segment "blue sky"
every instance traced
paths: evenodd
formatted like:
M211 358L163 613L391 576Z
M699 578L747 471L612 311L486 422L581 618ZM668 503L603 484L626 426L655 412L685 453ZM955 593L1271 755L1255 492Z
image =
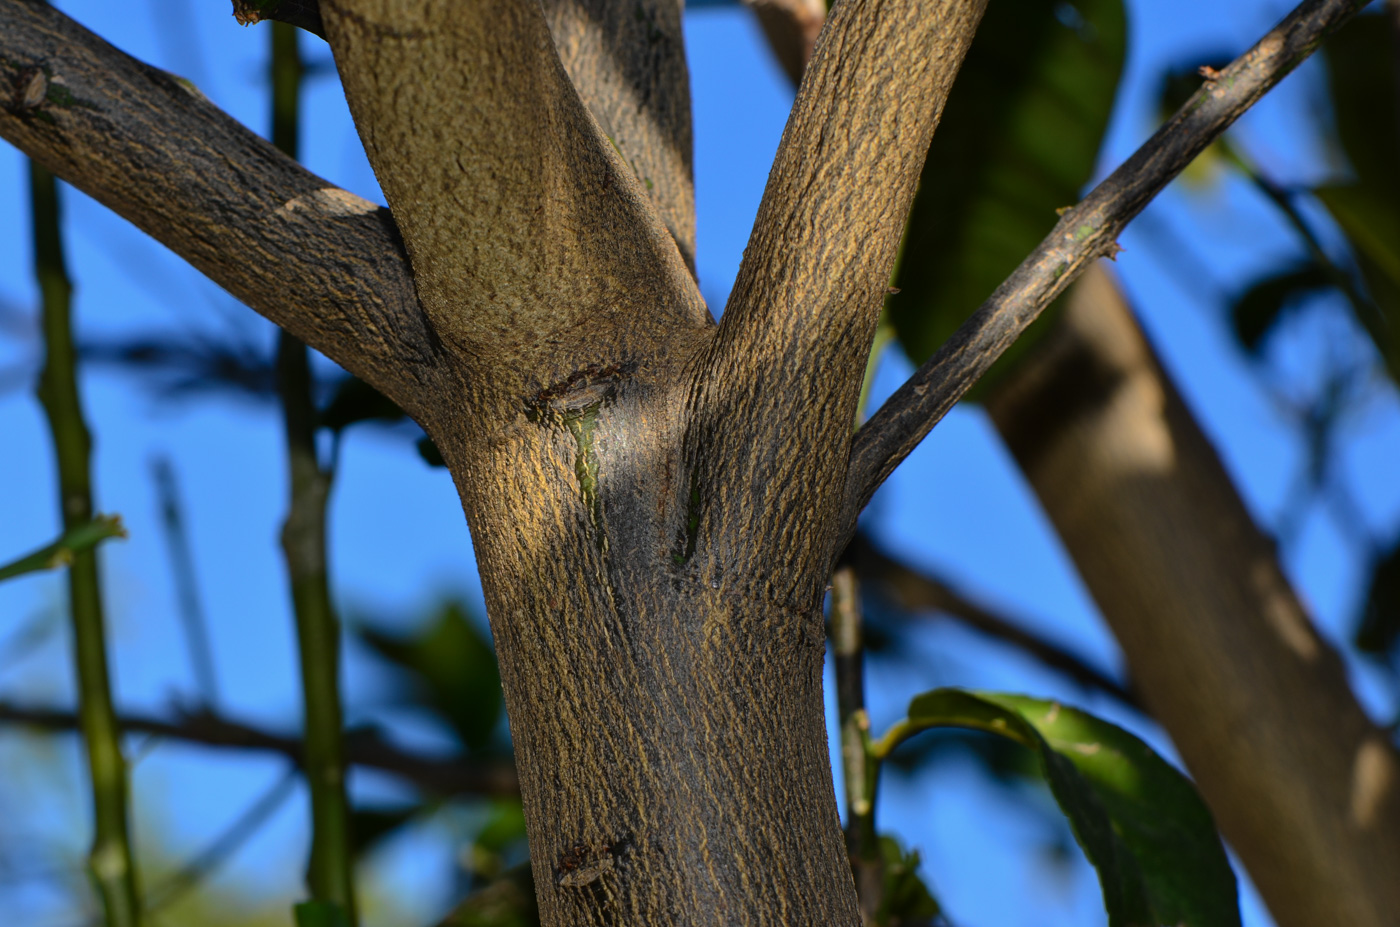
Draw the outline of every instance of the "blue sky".
M102 552L117 696L122 709L156 712L194 697L150 472L152 458L167 455L175 465L215 650L225 711L251 722L291 730L300 714L293 627L276 539L285 503L280 427L272 408L234 400L158 402L129 377L98 369L83 377L84 399L95 438L99 509L123 515L132 536ZM1116 269L1148 332L1262 524L1276 523L1303 458L1299 438L1232 343L1219 296L1300 249L1268 208L1246 185L1223 178L1194 190L1173 186L1126 235ZM977 409L956 409L878 494L870 517L889 546L1002 606L1107 668L1120 666L1116 646L993 430ZM914 779L890 778L882 797L881 821L923 852L926 874L962 927L1103 924L1093 875L1081 862L1053 863L1039 850L1058 835L967 767L953 765ZM446 471L429 469L402 435L359 428L344 441L331 512L331 581L344 618L408 622L446 594L480 598L468 533ZM709 8L686 15L695 115L699 274L706 297L720 307L736 270L793 95L745 10ZM64 193L65 233L81 337L190 330L272 345L273 329L164 249L82 194ZM36 292L30 277L26 175L20 154L0 147L0 337L0 561L41 544L57 532L57 510L49 445L39 409L25 384L37 369ZM68 0L56 5L123 50L194 81L213 101L256 130L267 126L264 31L237 27L222 2ZM1153 129L1158 77L1166 67L1240 52L1290 8L1284 1L1133 0L1129 3L1130 55L1100 170L1119 163ZM278 761L162 744L140 752L133 776L140 833L178 854L193 852L282 774ZM943 683L1007 689L1066 698L1121 721L1170 750L1155 730L1015 655L940 621L919 636L916 664L875 674L870 699L877 731L896 718L912 693ZM77 866L87 838L76 743L60 741L62 781L26 782L28 741L0 732L0 845L19 834L59 849L52 866ZM1315 128L1322 73L1310 63L1243 119L1235 137L1276 179L1291 184L1330 175L1338 164ZM1357 604L1364 550L1322 510L1314 507L1283 557L1325 635L1344 640ZM1392 478L1400 439L1400 402L1380 388L1344 430L1343 473L1373 536L1392 537L1400 523L1400 484ZM303 37L305 56L325 66L308 82L302 143L305 163L329 180L382 203L320 40ZM373 878L424 923L445 905L451 841L472 823L469 815L417 829L372 860ZM300 794L214 880L232 891L297 897L306 833ZM73 689L62 627L19 660L0 655L0 699L71 705ZM1322 342L1368 356L1338 306L1286 330L1272 358L1296 385L1314 376ZM62 601L59 576L0 584L0 642ZM66 927L75 920L53 892L14 889L0 879L0 920ZM383 685L369 660L351 648L343 676L348 718L385 717L375 706ZM1395 696L1377 673L1353 663L1358 690L1378 717L1394 712ZM404 742L430 750L445 745L441 732L397 718ZM355 794L384 799L405 793L386 777L356 775ZM876 402L910 371L891 351L878 374ZM1246 924L1268 924L1256 903L1246 900Z

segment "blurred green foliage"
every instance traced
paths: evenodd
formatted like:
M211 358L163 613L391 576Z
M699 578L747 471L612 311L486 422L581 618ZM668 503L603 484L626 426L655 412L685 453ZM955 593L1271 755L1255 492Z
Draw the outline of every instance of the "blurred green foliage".
M1049 233L1057 221L1057 209L1075 204L1091 178L1113 106L1126 48L1126 18L1121 0L1075 0L1071 2L1001 0L990 4L953 89L929 152L906 231L894 284L899 292L887 298L887 311L906 354L917 364L927 359ZM1053 312L1049 312L1016 342L978 386L990 385L1033 341Z
M1189 780L1137 738L1118 727L1079 710L1048 701L1021 696L939 689L915 697L910 703L907 720L894 728L882 747L886 753L896 742L931 727L964 727L1000 735L1036 751L1048 784L1089 860L1098 871L1111 927L1138 927L1149 924L1190 924L1194 927L1238 927L1240 922L1235 878L1210 813Z

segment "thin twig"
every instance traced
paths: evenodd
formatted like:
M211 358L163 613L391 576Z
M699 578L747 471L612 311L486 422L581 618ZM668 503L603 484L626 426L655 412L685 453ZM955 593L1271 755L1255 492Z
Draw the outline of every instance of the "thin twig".
M1065 212L1052 232L936 353L886 403L855 436L846 483L845 530L853 533L857 516L883 481L1029 324L1097 257L1115 255L1120 232L1178 173L1254 103L1296 67L1327 37L1367 4L1368 0L1306 0L1246 53L1209 79L1163 127L1079 204Z
M168 458L162 457L153 460L151 466L162 515L162 520L188 653L198 689L205 706L212 709L218 705L219 695L215 663L206 620L196 586L196 571L188 535L184 524L174 470Z
M1051 668L1063 673L1084 686L1098 690L1133 708L1143 710L1140 701L1132 690L1071 652L1026 630L1024 623L1010 620L987 606L975 601L936 577L900 561L881 550L867 538L858 534L847 550L844 560L855 568L857 575L870 586L892 599L900 608L911 611L938 611L978 631L1019 649Z
M54 569L72 564L79 553L90 550L103 540L115 537L123 538L127 536L118 516L98 516L92 521L77 525L67 530L56 541L0 567L0 582L29 573Z
M101 897L108 927L138 927L141 921L141 905L128 827L128 776L112 702L105 642L101 593L96 553L90 548L73 553L68 575L81 730L88 757L95 827L88 863ZM93 517L90 467L91 441L82 413L71 327L71 284L67 274L60 233L57 185L52 174L31 161L30 173L34 226L35 270L42 296L42 312L46 357L37 389L54 441L63 526L68 531L91 524Z
M171 904L210 875L262 827L293 793L298 777L293 766L204 848L186 864L151 891L147 913L151 914Z
M304 770L310 793L312 834L307 879L312 900L338 905L351 927L356 923L350 809L346 793L344 750L339 685L340 627L330 597L326 562L326 509L333 474L319 464L316 446L317 416L307 347L284 330L279 333L277 371L288 457L290 502L282 533L282 545L291 588L298 640L305 718ZM270 31L270 73L273 144L288 156L297 158L302 75L297 28L277 21Z
M508 758L429 758L406 752L385 741L376 731L355 732L345 741L348 764L388 772L432 794L441 796L518 797L519 789L513 762ZM169 719L138 715L123 715L116 718L118 728L128 734L145 734L157 738L226 749L249 750L280 755L301 765L304 752L301 738L261 730L206 711L202 711ZM21 706L0 702L0 724L23 726L51 732L77 731L80 719L73 711L58 709Z
M844 830L847 849L856 883L861 909L869 923L881 906L883 877L874 813L878 769L870 755L870 724L865 705L863 670L864 653L863 620L855 571L848 565L835 570L832 578L830 618L835 667L842 763L848 815Z

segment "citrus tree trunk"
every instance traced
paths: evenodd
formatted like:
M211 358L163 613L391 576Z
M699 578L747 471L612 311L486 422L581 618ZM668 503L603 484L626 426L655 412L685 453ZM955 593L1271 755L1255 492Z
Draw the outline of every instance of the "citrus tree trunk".
M1400 768L1387 737L1370 722L1354 699L1339 657L1318 635L1278 565L1273 543L1256 528L1218 458L1157 361L1108 273L1095 268L1072 290L1061 319L988 400L991 416L1031 484L1125 652L1136 688L1168 732L1281 927L1393 926L1400 908Z
M987 0L847 0L834 6L805 72L723 320L716 325L693 278L693 188L679 4L672 0L511 0L295 0L287 5L329 41L358 131L393 214L324 182L227 117L188 84L125 56L39 0L0 0L0 120L4 138L153 235L247 304L384 393L427 429L452 472L474 539L509 710L543 924L858 924L859 912L835 808L820 690L821 600L830 569L875 488L1001 351L1186 163L1359 8L1363 0L1308 0L1206 88L1052 234L953 341L951 367L931 361L853 438L850 426L901 233L933 131ZM246 20L282 3L238 1Z

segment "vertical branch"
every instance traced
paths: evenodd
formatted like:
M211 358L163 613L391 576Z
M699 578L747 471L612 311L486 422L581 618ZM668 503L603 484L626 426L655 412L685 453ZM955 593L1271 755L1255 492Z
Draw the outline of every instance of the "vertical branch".
M874 803L879 770L870 753L870 725L864 699L863 662L863 618L860 605L858 583L853 568L844 565L833 574L831 593L831 633L834 649L842 760L848 817L845 827L845 838L864 920L871 923L882 902L883 873L874 816Z
M317 419L307 347L284 330L279 333L277 369L287 445L290 483L290 504L282 535L297 627L304 703L305 772L311 797L312 843L308 870L308 886L313 900L339 905L352 925L355 921L349 808L345 788L345 765L338 681L339 625L331 603L326 570L325 519L332 474L319 465L315 444ZM297 28L281 22L271 24L272 142L295 159L299 124L299 95L303 67L299 54Z
M94 807L94 838L89 857L89 868L102 898L107 927L138 927L141 910L128 831L127 772L111 697L96 551L89 549L74 553L68 576L79 699L80 724L88 757ZM71 285L66 271L59 229L57 185L49 171L31 162L30 174L34 229L35 272L41 291L46 358L36 390L47 417L55 446L64 529L72 529L93 519L90 466L90 437L83 418L76 375L76 356L71 335Z
M169 459L161 457L152 462L152 471L157 491L188 652L203 707L210 710L218 706L219 696L215 664L205 616L196 587L194 561L180 506L174 471Z

